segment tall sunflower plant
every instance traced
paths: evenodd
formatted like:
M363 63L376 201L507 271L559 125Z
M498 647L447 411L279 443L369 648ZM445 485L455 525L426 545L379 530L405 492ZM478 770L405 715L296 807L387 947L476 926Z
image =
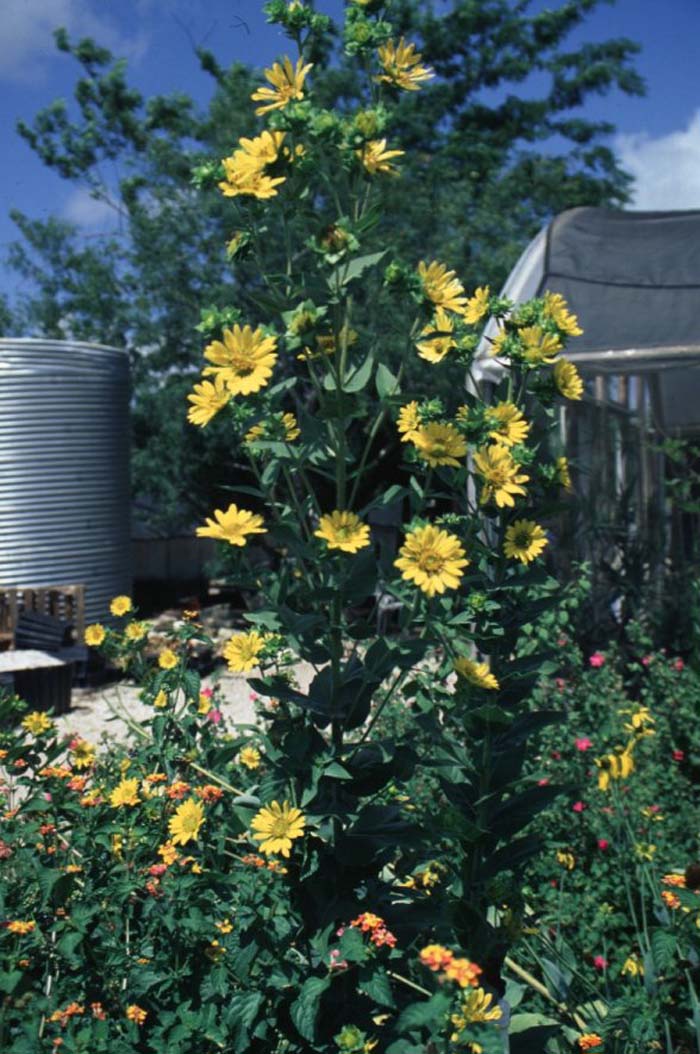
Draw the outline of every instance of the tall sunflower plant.
M555 786L523 788L522 767L531 736L558 715L528 710L523 703L550 658L543 652L517 659L519 635L557 595L542 589L551 539L545 526L570 484L566 459L549 438L557 398L580 399L584 387L564 348L581 330L560 295L552 293L518 306L482 287L468 291L446 260L396 260L381 221L381 203L407 158L391 131L402 93L423 90L437 74L425 65L415 43L394 34L387 3L358 0L348 4L342 40L364 79L363 96L329 111L314 97L314 47L328 20L298 1L265 6L291 40L290 52L271 65L252 97L249 132L223 160L203 163L194 176L202 188L230 200L231 227L224 237L232 266L232 303L203 312L203 371L189 398L188 420L198 429L227 417L233 445L247 462L256 484L241 484L228 506L213 509L196 533L222 542L238 585L257 592L245 632L233 633L223 652L230 670L250 675L252 689L268 701L258 739L268 764L263 777L235 800L236 837L285 867L276 895L286 922L278 962L266 979L247 966L228 978L246 1020L235 1049L387 1051L445 1050L502 1051L508 1027L521 1029L505 995L504 964L519 903L519 870L538 848L527 824L558 793ZM389 304L388 319L403 362L419 357L423 389L406 391L403 365L392 369L376 332L376 304ZM488 320L502 379L485 390L472 371L477 344ZM442 796L428 823L405 792L416 771L430 771ZM462 365L468 383L448 402L430 397L435 375L447 363ZM420 736L385 737L382 716L399 699L409 708ZM251 926L246 944L269 948L270 937ZM312 671L304 691L291 672L300 663ZM395 546L377 524L400 520Z

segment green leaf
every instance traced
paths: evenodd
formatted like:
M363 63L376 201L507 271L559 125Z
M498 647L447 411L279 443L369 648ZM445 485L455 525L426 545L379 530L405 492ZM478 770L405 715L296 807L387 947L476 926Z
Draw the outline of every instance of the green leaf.
M658 973L664 973L671 969L676 959L678 948L677 940L674 934L668 930L662 929L656 929L651 932L650 941L654 964Z
M365 271L374 266L385 256L388 250L388 249L358 257L337 267L329 276L328 283L332 291L336 291L363 275Z
M374 359L373 352L370 352L367 356L362 364L353 372L344 378L342 387L344 392L352 393L356 393L361 391L365 388L371 377Z
M343 780L350 780L353 778L351 773L338 762L332 761L323 771L323 775L331 778Z
M309 1042L313 1042L315 1026L319 1011L321 997L330 985L330 977L309 977L302 986L298 997L290 1007L290 1015L295 1026L300 1035Z
M374 1002L382 1006L393 1007L395 1006L389 978L385 969L380 966L373 965L361 968L359 979L359 989Z
M263 994L259 992L238 992L231 999L225 1011L225 1018L231 1030L233 1038L233 1054L243 1054L249 1045L250 1030L264 1000Z
M375 383L378 395L382 399L398 393L399 389L398 384L398 379L384 363L380 362L377 368L375 379Z
M402 1032L422 1028L426 1028L436 1031L443 1025L445 1016L451 1006L451 997L443 992L437 992L430 999L411 1004L402 1011L397 1023L397 1029Z

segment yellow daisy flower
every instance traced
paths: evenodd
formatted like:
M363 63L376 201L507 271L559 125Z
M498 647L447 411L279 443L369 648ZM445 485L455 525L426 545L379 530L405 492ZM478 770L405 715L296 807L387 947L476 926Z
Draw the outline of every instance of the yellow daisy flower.
M489 432L489 436L496 441L508 446L516 445L524 442L530 429L530 424L526 421L522 412L514 403L507 401L502 401L487 410L493 426Z
M451 1037L452 1042L458 1042L459 1035L472 1024L499 1021L502 1017L502 1010L497 1004L493 1004L493 995L485 992L483 988L479 987L471 990L461 998L458 1011L450 1016L450 1020L456 1031Z
M203 804L190 798L179 805L167 824L172 845L183 845L192 840L196 840L200 829L203 823L205 814Z
M491 690L497 690L499 687L499 683L496 677L490 671L488 663L480 663L465 657L458 657L454 663L454 668L459 677L463 678L476 687Z
M132 610L132 603L131 598L125 595L120 595L112 599L110 606L110 611L113 616L120 617L126 614Z
M428 264L421 260L418 267L418 273L422 283L425 296L438 306L462 315L466 309L467 299L462 283L457 279L454 271L448 270L444 264L434 261Z
M523 357L526 363L532 366L552 363L556 359L562 348L559 336L547 333L538 325L518 328L518 335L524 344Z
M161 669L165 670L169 670L174 668L178 665L179 659L176 653L171 648L166 648L158 655L158 664Z
M213 519L208 517L205 526L197 528L196 533L198 537L210 537L237 546L243 546L247 543L248 535L266 533L261 516L246 510L240 509L233 502L226 510L215 510Z
M260 327L253 331L250 325L240 326L236 323L232 329L223 329L223 341L214 341L205 348L204 357L214 365L205 368L204 374L216 374L232 395L247 395L257 392L268 384L277 358L275 337L266 335Z
M584 388L583 382L575 365L568 360L562 358L555 363L553 369L554 380L558 390L563 397L572 400L580 400L582 396Z
M255 770L260 766L261 760L260 752L256 748L249 746L245 746L240 752L238 756L239 763L250 770Z
M54 728L53 723L45 712L37 711L33 711L24 718L21 723L22 727L32 735L37 736Z
M561 294L549 292L545 292L544 303L545 314L554 321L558 328L570 336L577 336L582 335L583 331L579 325L577 316L570 313L564 298Z
M632 977L644 976L644 967L642 962L638 955L633 953L628 956L623 965L621 971L621 975L628 975Z
M110 795L110 802L113 807L134 806L139 803L139 782L138 778L132 778L130 779L122 779L120 783L113 789Z
M296 416L292 413L287 412L282 414L282 424L284 431L284 438L285 442L292 442L300 437L301 433Z
M146 623L137 621L131 621L126 627L124 631L125 636L129 641L137 642L143 639L147 635L148 627Z
M169 699L168 694L161 688L156 695L153 700L153 706L160 709L164 708L168 705Z
M297 808L291 806L289 802L285 800L281 806L277 801L273 801L270 806L264 806L256 815L250 824L254 832L252 837L260 843L260 851L267 854L281 853L285 857L289 857L293 841L303 836L306 822L303 813Z
M304 96L303 87L306 76L313 64L304 65L303 59L299 58L294 67L289 57L285 56L281 62L276 62L269 68L264 70L266 79L272 87L259 87L251 96L251 100L265 104L256 108L255 112L258 117L276 109L283 109L293 100L301 100Z
M568 491L572 490L572 482L570 474L568 459L564 456L560 456L555 460L557 479L559 483L564 489Z
M557 863L566 870L570 871L574 870L576 863L575 856L571 853L566 851L558 850L556 854Z
M232 393L226 387L221 376L216 376L213 382L206 380L194 385L194 391L187 396L188 401L192 404L187 410L187 418L190 423L202 427L206 426L212 419L232 398Z
M96 749L95 745L83 739L78 738L77 740L73 740L70 747L72 764L74 768L79 770L91 767L94 763L96 758Z
M218 187L224 196L233 197L244 195L250 195L259 200L267 200L277 195L277 187L286 181L284 176L273 177L266 173L263 167L253 161L242 151L237 151L230 157L224 158L222 162L226 178L218 183Z
M454 336L454 323L443 307L438 307L433 320L423 328L419 336L423 338L416 342L419 356L432 363L440 363L452 349L457 346Z
M458 589L465 567L470 563L457 536L431 525L408 532L395 565L402 573L402 578L413 583L430 597L449 589Z
M402 35L397 44L390 40L378 48L378 57L384 72L375 79L379 82L385 82L407 91L416 91L420 89L421 83L435 76L434 71L429 67L421 65L422 55L416 51L415 43L407 43Z
M266 643L266 636L253 630L247 633L238 634L230 638L223 650L223 656L226 660L230 671L235 672L248 672L259 664L258 659L264 650Z
M101 624L98 623L87 626L84 635L85 644L92 647L96 647L100 645L104 642L106 635L105 629Z
M401 437L401 442L412 442L421 424L418 401L412 401L401 408L397 421L397 429Z
M460 467L460 459L466 455L467 447L465 440L452 425L431 422L416 430L412 440L420 457L432 467L447 465L455 467Z
M520 468L513 459L507 447L499 443L495 443L480 450L474 455L474 463L477 471L483 478L484 482L481 500L482 505L493 498L499 508L506 506L512 507L515 503L514 496L526 494L521 484L527 482L530 477L520 472Z
M522 519L516 521L506 529L505 535L504 548L505 555L510 558L519 560L524 564L531 562L541 554L549 542L542 527L533 521Z
M354 512L336 510L331 513L321 516L318 529L314 532L315 536L325 540L328 550L338 550L353 554L359 550L370 545L370 530Z
M490 289L487 285L483 287L478 287L472 297L467 300L466 308L464 314L466 322L473 325L479 322L488 312L490 293Z
M157 852L163 861L167 866L171 866L178 858L178 854L172 841L167 841L158 847Z
M404 154L403 150L387 150L387 143L386 139L368 141L355 153L360 159L366 171L371 175L381 173L391 175L399 175L399 170L390 162L395 158Z
M284 131L272 131L266 130L254 138L240 138L239 143L240 152L254 165L264 166L276 162L286 135Z

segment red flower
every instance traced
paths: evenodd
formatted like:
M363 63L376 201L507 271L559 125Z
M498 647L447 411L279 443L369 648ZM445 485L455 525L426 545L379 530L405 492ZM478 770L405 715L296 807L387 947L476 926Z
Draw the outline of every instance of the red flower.
M599 668L603 666L605 662L605 657L601 652L596 651L590 656L589 661L589 665L594 668Z
M598 955L594 957L593 962L594 968L602 972L606 970L608 963L606 959L602 955Z
M587 807L585 803L581 801L576 801L572 806L572 810L577 813L582 813Z
M608 849L610 844L608 840L603 838L599 838L597 843L600 850L604 851Z
M684 668L684 662L680 657L674 660L672 665L675 670L681 672Z
M673 760L677 762L683 762L685 758L685 754L683 750L677 749L673 749L672 754Z

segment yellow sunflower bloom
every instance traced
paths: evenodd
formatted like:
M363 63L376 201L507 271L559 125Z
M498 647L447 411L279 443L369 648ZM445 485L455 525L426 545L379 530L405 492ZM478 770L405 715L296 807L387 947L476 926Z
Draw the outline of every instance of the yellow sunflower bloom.
M480 502L484 504L493 498L499 508L506 506L512 507L515 503L514 497L527 493L521 485L529 480L529 476L520 472L520 468L513 459L507 447L498 442L478 451L473 458L477 472L482 476L484 483Z
M526 363L532 366L552 363L558 356L562 348L559 336L547 333L538 325L518 328L518 335L523 343L523 357Z
M465 657L458 657L454 663L454 668L459 677L463 678L476 687L491 690L496 690L500 687L497 679L490 671L488 663L480 663Z
M246 510L240 509L233 503L225 510L214 510L214 518L207 517L206 526L198 527L196 533L198 537L210 537L221 541L225 541L234 546L243 546L247 543L248 535L266 533L261 516Z
M261 760L261 754L256 748L249 746L242 748L238 756L239 763L250 770L255 770L260 766Z
M460 459L465 457L467 450L467 445L464 439L452 425L430 422L415 431L412 441L420 458L432 467L447 465L455 467L460 467Z
M251 631L247 633L241 633L230 638L223 650L223 656L226 660L230 671L235 672L247 672L259 665L258 659L264 650L266 643L266 636L255 631Z
M213 382L206 380L194 385L193 393L188 394L187 399L191 404L187 412L187 420L192 424L202 427L206 426L212 419L232 398L232 392L227 389L221 377L216 376Z
M412 442L421 424L418 401L412 401L401 408L397 421L397 429L401 437L401 442Z
M114 598L113 598L110 604L110 611L113 616L120 617L126 614L132 610L132 603L131 598L125 595L120 595Z
M488 409L488 415L491 420L492 427L488 435L496 441L507 446L518 445L526 440L531 425L526 421L522 412L514 403L507 401L502 401Z
M563 397L572 400L580 400L582 396L584 388L582 379L575 365L571 362L563 358L555 362L553 369L554 380L558 390Z
M438 307L433 320L423 329L419 335L421 339L416 342L419 356L432 363L440 363L452 349L457 346L454 336L454 323L443 307Z
M391 163L394 158L401 156L406 152L399 150L387 150L387 143L386 139L366 141L361 150L355 151L367 172L371 175L381 173L391 175L399 175L399 170Z
M444 264L434 261L428 264L421 260L418 267L418 272L423 288L426 297L437 306L463 315L466 309L467 299L462 283L457 279L454 271L448 270Z
M522 519L516 521L506 529L504 545L504 552L507 557L520 560L524 564L531 562L540 555L548 544L548 540L542 527L533 521Z
M306 822L303 813L297 808L291 806L289 802L285 800L281 806L277 801L273 801L270 806L264 806L256 815L250 824L254 832L252 837L260 843L260 851L267 854L281 853L285 858L289 857L293 841L303 836Z
M106 637L105 627L98 623L89 625L85 630L84 637L85 644L92 647L96 647L102 644Z
M131 807L139 804L139 782L138 778L132 778L130 779L122 779L120 783L113 789L110 795L110 804L114 807Z
M304 66L303 59L299 58L294 67L289 57L285 56L281 62L276 62L269 68L265 70L265 78L272 87L259 87L251 96L252 101L264 103L255 109L256 116L261 116L275 109L283 109L293 100L301 100L304 96L303 87L306 76L312 67L312 63Z
M449 589L458 589L465 568L469 563L459 539L455 536L430 524L429 526L418 528L408 533L395 565L402 573L402 578L413 583L430 597Z
M564 456L560 456L556 460L555 464L557 480L562 487L568 491L572 491L572 482L569 467L568 459Z
M560 330L570 336L577 336L582 335L583 331L579 325L577 317L569 312L565 299L561 294L549 292L545 292L544 303L545 314L552 319Z
M72 764L74 768L80 770L91 767L94 763L96 758L96 749L95 745L83 739L78 738L71 743L70 747Z
M286 134L284 131L273 131L265 130L260 135L253 138L240 138L239 143L240 152L253 164L263 166L277 162Z
M179 805L167 824L172 845L183 845L192 840L196 840L200 829L203 823L205 814L203 804L193 799L188 799Z
M32 735L37 736L54 728L53 723L47 714L41 711L33 711L24 718L21 723L22 727Z
M286 181L284 176L273 177L266 173L263 167L253 161L242 151L236 151L233 155L222 160L226 179L218 183L218 187L224 196L233 197L244 195L250 195L259 200L267 200L277 195L277 187Z
M370 530L354 512L336 510L320 517L319 526L314 535L325 541L329 550L337 550L353 554L359 550L370 545Z
M257 392L268 384L277 358L275 337L266 335L260 327L253 331L250 325L240 326L236 323L232 329L223 329L223 341L214 341L205 348L204 357L214 365L205 368L204 374L214 374L219 377L231 395L247 395Z
M378 57L384 72L375 79L379 82L384 82L408 91L420 91L421 83L435 76L434 71L429 67L421 65L422 55L416 51L416 45L412 43L407 43L402 35L397 44L390 40L378 48Z
M490 293L489 286L477 288L473 296L467 300L466 308L464 313L465 321L469 324L473 325L479 322L488 312Z
M148 627L146 623L138 621L132 621L125 627L124 634L126 639L133 642L137 642L143 639L147 635Z
M158 657L158 664L161 669L166 670L174 669L178 665L179 659L176 653L171 648L165 648L160 653Z

